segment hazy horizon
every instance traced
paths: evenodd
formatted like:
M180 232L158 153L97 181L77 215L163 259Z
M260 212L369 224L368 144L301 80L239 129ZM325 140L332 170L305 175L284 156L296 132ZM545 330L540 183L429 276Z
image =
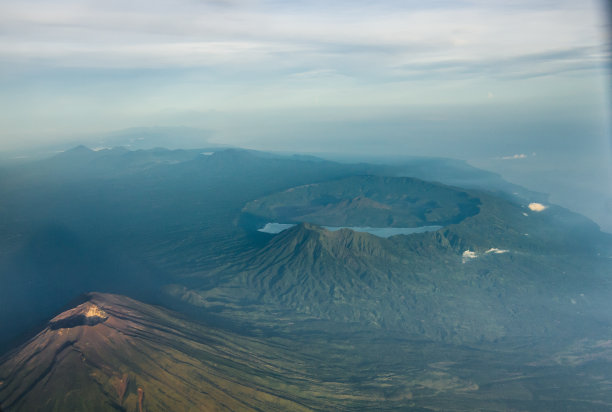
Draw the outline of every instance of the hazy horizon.
M93 146L111 131L135 127L186 127L184 136L158 136L157 146L174 147L199 143L200 136L187 128L202 129L201 141L261 150L363 156L437 156L457 158L502 174L506 179L552 195L551 199L586 214L612 231L612 185L610 129L610 52L609 1L436 1L328 2L314 1L170 1L86 3L64 0L51 4L36 0L0 4L0 60L1 152L31 150L76 142Z

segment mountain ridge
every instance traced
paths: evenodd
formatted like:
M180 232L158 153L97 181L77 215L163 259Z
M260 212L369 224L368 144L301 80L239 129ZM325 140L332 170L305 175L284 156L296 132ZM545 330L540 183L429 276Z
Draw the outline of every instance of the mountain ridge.
M584 235L562 220L574 216L565 210L552 207L541 212L530 212L526 206L480 194L480 213L433 232L383 238L347 229L332 231L304 222L270 237L267 243L204 275L200 284L196 275L183 285L166 288L171 295L200 306L251 305L282 309L329 320L361 323L444 341L461 342L496 339L528 333L547 336L565 334L570 324L576 327L576 323L592 324L585 314L594 312L597 306L587 304L574 314L571 307L558 301L575 302L575 288L589 290L599 306L604 304L603 294L594 291L598 282L609 285L600 275L608 260L596 256L600 248L612 248L612 240L593 225L577 225ZM576 262L592 263L594 258L596 263L595 275L584 277ZM560 261L573 270L557 274L546 268L560 266ZM593 239L595 243L583 243L582 235ZM240 316L251 316L247 313L238 310ZM522 322L523 317L531 318L529 323ZM549 323L550 317L560 323ZM546 310L538 309L545 302ZM558 321L560 314L567 318Z

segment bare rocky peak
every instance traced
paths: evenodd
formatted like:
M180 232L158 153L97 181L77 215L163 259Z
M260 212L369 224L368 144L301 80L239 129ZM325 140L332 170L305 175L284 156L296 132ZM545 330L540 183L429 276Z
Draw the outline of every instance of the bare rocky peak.
M106 312L96 305L90 302L86 302L53 318L49 323L49 328L55 330L65 328L72 328L78 326L92 326L106 321L109 316Z

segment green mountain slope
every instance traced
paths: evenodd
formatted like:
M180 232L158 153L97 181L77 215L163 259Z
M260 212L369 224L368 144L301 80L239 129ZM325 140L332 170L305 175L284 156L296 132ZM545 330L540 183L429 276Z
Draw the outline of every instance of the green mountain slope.
M161 149L131 151L121 147L96 151L81 146L47 159L0 168L0 312L0 324L4 326L0 341L0 351L4 351L9 340L33 327L58 310L70 299L90 290L129 294L137 299L149 296L163 285L184 276L201 274L266 241L267 237L255 230L262 219L248 219L242 208L251 201L301 185L322 183L358 175L395 175L414 172L423 177L429 171L438 178L442 174L471 182L476 176L491 177L489 173L442 159L411 160L401 165L343 164L305 156L284 156L234 149L169 150ZM498 188L499 178L491 181L491 189ZM447 217L457 216L448 208ZM356 207L357 216L364 214ZM336 208L337 216L343 208Z
M11 411L52 410L139 410L139 396L143 410L375 410L611 410L610 380L612 321L610 311L612 241L589 220L553 205L531 209L528 201L403 177L378 176L399 173L396 167L342 164L301 157L284 157L232 149L215 153L119 150L94 152L79 148L36 168L0 174L0 230L0 339L6 339L34 318L43 319L78 293L94 288L163 303L183 311L183 315L116 295L92 294L74 308L49 321L36 336L0 359L0 409ZM434 232L383 238L346 229L331 232L312 222L329 225L382 226L441 224L445 227ZM283 218L300 224L275 236L255 231L260 223ZM164 286L167 296L155 294Z
M386 239L345 229L332 232L306 222L272 237L268 243L209 273L191 278L167 288L169 293L193 304L208 307L230 307L242 316L257 318L265 310L281 309L321 319L359 323L448 342L466 342L489 341L511 336L565 337L607 331L612 319L598 314L606 312L607 292L611 290L609 274L612 240L591 222L564 209L552 206L538 212L527 206L480 192L455 192L450 188L418 181L423 199L427 200L428 188L463 194L462 198L478 205L476 213L434 232L396 236ZM248 205L247 210L272 211L287 198L303 204L313 203L323 195L338 194L336 204L343 204L341 193L349 197L362 188L363 181L376 180L377 184L368 191L371 198L397 199L401 197L401 188L413 182L402 178L375 178L359 177L326 184L326 191L301 187ZM322 207L315 212L322 219L334 219L336 215L325 215ZM358 221L351 221L356 225L366 226ZM249 304L259 309L248 310ZM393 218L394 209L387 210Z

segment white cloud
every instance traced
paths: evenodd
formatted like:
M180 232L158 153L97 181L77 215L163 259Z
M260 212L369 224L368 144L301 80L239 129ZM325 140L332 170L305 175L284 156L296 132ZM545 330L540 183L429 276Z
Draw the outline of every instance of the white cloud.
M528 156L522 153L520 154L516 154L508 156L504 156L500 158L503 160L507 160L524 159Z
M299 79L314 79L328 77L326 78L332 77L336 77L338 73L334 70L330 69L316 69L314 70L309 70L307 71L294 73L289 76L290 78Z
M532 202L534 203L530 203L528 206L531 211L540 212L541 212L547 209L549 207L540 203Z
M495 248L490 248L484 253L487 254L491 253L498 254L502 254L507 253L510 251L508 250L501 249Z
M467 250L463 252L462 257L462 263L466 263L469 260L477 258L478 256L476 252L468 250Z

